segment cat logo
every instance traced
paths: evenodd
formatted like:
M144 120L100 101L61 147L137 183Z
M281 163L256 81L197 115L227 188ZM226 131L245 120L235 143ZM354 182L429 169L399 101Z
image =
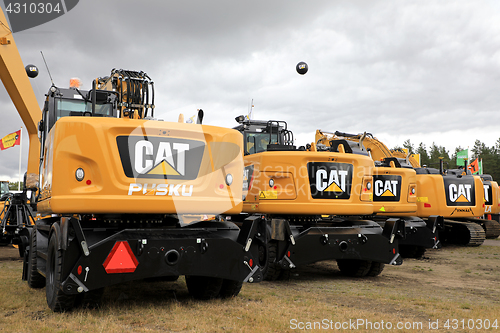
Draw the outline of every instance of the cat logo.
M449 197L450 201L455 202L465 202L469 203L471 200L471 185L469 184L450 184L449 187Z
M374 194L373 201L394 201L398 202L400 200L401 184L401 176L393 175L373 175L374 183Z
M485 182L483 183L484 193L484 197L485 205L487 206L491 206L493 205L492 194L492 187L490 183L489 182ZM491 210L491 207L490 208Z
M349 199L351 190L352 182L353 167L352 164L328 162L311 162L307 164L312 198L318 199L321 198L326 199Z
M148 178L171 179L180 179L191 180L196 178L198 174L205 146L204 142L166 137L124 136L118 136L117 143L123 168L126 176L130 178Z
M447 204L449 206L475 206L475 199L474 178L471 176L464 176L460 178L456 178L455 176L443 176L445 188Z

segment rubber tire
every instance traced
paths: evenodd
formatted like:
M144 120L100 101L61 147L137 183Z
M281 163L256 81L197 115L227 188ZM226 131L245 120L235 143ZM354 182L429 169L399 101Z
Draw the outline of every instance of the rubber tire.
M171 275L173 276L165 276L157 277L145 278L144 281L146 282L150 282L154 283L159 282L174 282L178 280L180 276L176 275Z
M426 251L426 248L421 246L413 245L401 245L400 243L399 247L399 251L400 255L404 258L411 258L418 259L422 258Z
M27 283L30 288L42 288L45 286L46 282L45 278L38 272L37 267L37 244L36 237L37 231L35 226L31 232L30 243L28 253L27 276Z
M26 245L23 241L23 237L26 239L26 236L22 236L21 235L21 239L19 244L18 245L18 249L19 255L22 259L24 256L24 254L27 246Z
M168 282L174 282L178 280L179 278L179 276L177 275L173 276L168 276L162 277L161 281Z
M217 298L220 294L224 279L220 278L201 276L185 276L186 283L189 293L194 299L203 300L207 300Z
M291 269L281 269L280 275L279 276L277 280L282 281L289 281L291 276Z
M338 259L337 262L338 267L342 274L353 277L363 277L367 275L372 265L371 261L364 260L350 259Z
M277 247L278 243L275 241L269 241L268 246L268 255L267 264L263 272L264 280L269 281L274 281L279 280L282 274L289 277L290 273L282 273L286 270L281 267L276 263L277 251Z
M372 262L370 269L366 275L366 276L373 277L380 275L384 269L385 265L384 263L376 262Z
M61 290L62 274L62 265L63 253L61 249L59 249L59 241L54 233L50 238L48 247L46 281L46 293L47 303L50 309L54 312L62 312L69 311L74 308L76 299L78 295L67 295Z
M224 279L222 285L219 295L219 297L223 299L235 297L238 295L242 288L243 282L239 281Z
M86 309L95 309L99 308L101 303L104 291L104 288L100 288L98 289L93 290L77 295L77 297L75 303L75 307L77 306Z
M419 246L417 249L416 254L415 252L415 257L413 258L419 259L423 258L423 257L426 252L426 248L424 247Z

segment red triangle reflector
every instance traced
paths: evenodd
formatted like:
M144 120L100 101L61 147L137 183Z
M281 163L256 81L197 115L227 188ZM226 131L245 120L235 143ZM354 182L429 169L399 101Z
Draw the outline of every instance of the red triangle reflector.
M105 269L108 274L113 273L133 273L138 265L138 261L132 251L128 242L126 241L117 241L110 252L103 265Z

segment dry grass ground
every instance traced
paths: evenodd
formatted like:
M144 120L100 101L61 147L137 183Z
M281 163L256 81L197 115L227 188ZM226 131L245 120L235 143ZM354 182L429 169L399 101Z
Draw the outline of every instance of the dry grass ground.
M246 284L238 297L226 301L216 300L205 302L193 301L188 294L182 277L176 282L149 282L129 283L109 288L105 292L102 307L97 310L77 310L70 313L56 314L49 311L45 299L45 289L37 290L30 289L21 279L22 264L15 249L0 246L0 331L11 332L284 332L317 326L315 331L335 331L335 324L345 326L343 331L410 332L482 332L486 329L468 329L496 321L500 327L500 245L500 240L494 240L478 248L453 247L449 246L439 250L429 250L422 260L408 259L400 267L387 267L379 277L359 279L344 278L339 272L334 262L324 262L301 268L294 273L290 281L274 283ZM398 323L406 325L406 329L397 330ZM447 319L451 320L449 329L444 328ZM378 329L389 325L393 325L391 330ZM429 329L429 323L433 323L437 330ZM350 322L360 326L346 326Z

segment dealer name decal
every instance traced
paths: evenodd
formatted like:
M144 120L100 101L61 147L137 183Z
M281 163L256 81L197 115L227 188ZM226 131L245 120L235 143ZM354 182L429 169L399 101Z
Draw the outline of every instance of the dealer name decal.
M144 195L171 196L192 196L193 190L193 185L179 184L150 184L130 183L129 186L128 195L132 195L136 193Z

